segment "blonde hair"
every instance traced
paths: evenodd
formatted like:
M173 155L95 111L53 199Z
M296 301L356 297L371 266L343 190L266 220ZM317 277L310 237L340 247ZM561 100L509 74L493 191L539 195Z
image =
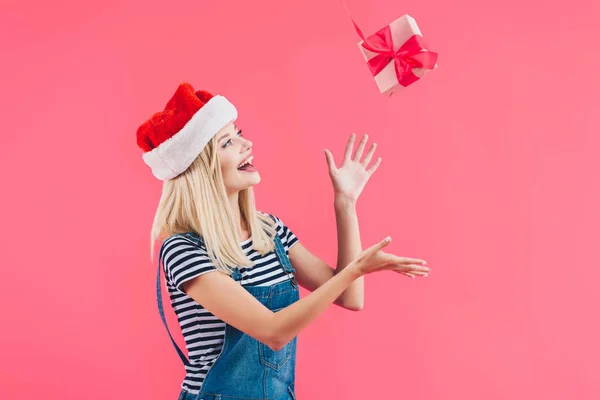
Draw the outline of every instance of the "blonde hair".
M156 239L162 241L175 234L193 232L202 237L209 256L214 266L221 271L230 275L234 266L252 266L253 262L245 255L240 245L241 239L235 224L228 199L218 156L217 136L214 136L186 171L172 179L164 181L162 192L151 230L151 260L153 260ZM274 250L273 238L276 233L275 222L266 214L256 210L253 189L250 187L239 192L239 205L242 218L252 236L252 248L262 255Z

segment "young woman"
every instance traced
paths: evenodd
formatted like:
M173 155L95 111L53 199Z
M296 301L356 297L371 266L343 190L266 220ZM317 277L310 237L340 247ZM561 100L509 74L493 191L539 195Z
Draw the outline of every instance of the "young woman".
M160 315L186 370L179 399L225 400L262 399L278 400L295 399L296 336L333 303L350 310L360 310L363 306L363 276L377 271L390 270L412 277L427 276L429 269L423 260L396 256L381 250L391 242L388 238L363 251L361 247L358 222L355 209L356 201L369 178L381 163L381 157L367 169L375 150L375 143L361 162L367 136L363 136L353 157L355 136L350 137L341 166L337 167L330 152L325 153L334 190L338 237L338 258L336 268L332 268L302 245L292 231L275 215L256 210L252 187L262 180L253 163L252 143L235 124L237 110L225 97L195 90L189 83L181 83L163 111L156 113L139 127L137 133L138 146L144 150L143 158L155 177L165 182L151 232L151 258L154 253L154 241L163 240L159 253L157 283L157 296ZM161 259L171 303L183 334L189 359L183 353L172 338L163 313L160 280ZM312 292L300 301L298 284Z

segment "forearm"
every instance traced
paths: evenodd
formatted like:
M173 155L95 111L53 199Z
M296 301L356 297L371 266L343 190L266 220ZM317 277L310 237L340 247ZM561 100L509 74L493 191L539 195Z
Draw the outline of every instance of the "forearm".
M362 250L360 235L358 218L356 210L356 203L341 197L336 196L334 203L336 218L338 245L337 263L335 273L339 273L358 257ZM364 302L364 277L361 276L353 282L350 285L340 296L340 302L349 309L362 309Z
M318 288L305 297L295 302L283 309L273 314L273 318L271 326L272 337L272 341L274 349L279 350L295 337L315 319L322 313L341 295L351 283L361 276L361 275L355 263L353 263L330 279Z

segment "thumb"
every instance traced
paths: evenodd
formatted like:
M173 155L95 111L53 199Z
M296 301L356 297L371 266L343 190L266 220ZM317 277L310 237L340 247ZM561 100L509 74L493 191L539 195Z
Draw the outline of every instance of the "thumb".
M391 241L391 236L388 236L382 240L379 245L380 245L380 248L382 248L388 245Z
M373 253L374 253L387 246L391 242L391 238L392 237L388 236L381 241L373 246L372 247L371 249Z
M329 172L331 173L335 172L336 168L333 156L327 149L324 149L326 157L326 160L329 168Z

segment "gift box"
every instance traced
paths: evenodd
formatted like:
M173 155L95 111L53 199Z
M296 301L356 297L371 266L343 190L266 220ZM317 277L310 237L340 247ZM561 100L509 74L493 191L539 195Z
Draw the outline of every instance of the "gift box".
M365 38L355 24L356 29L362 40L358 44L360 49L363 54L380 92L385 95L390 96L399 90L413 83L423 77L429 71L437 67L437 54L428 50L422 34L414 18L408 15L403 15L376 33Z

